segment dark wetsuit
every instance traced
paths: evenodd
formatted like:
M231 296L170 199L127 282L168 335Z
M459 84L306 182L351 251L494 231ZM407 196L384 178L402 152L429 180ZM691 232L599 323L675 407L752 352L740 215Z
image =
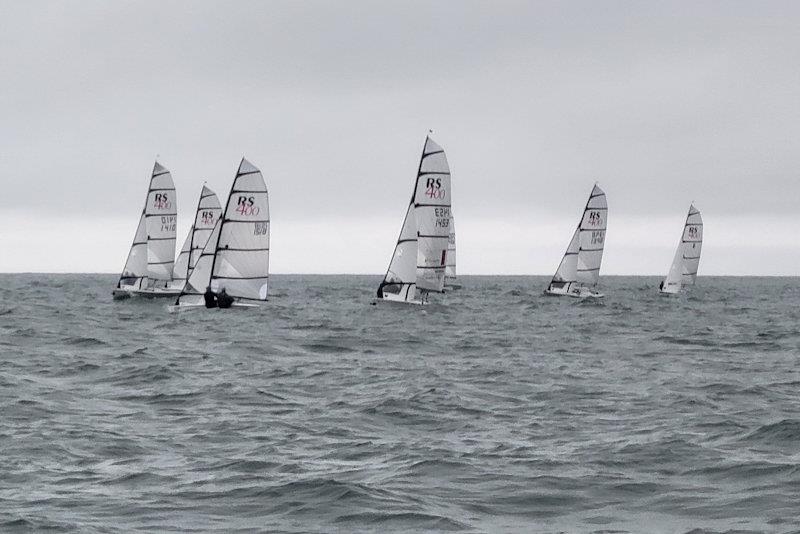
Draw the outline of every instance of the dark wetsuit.
M218 306L217 296L209 287L204 294L205 304L206 308L214 308Z
M234 298L227 294L227 292L223 289L217 297L217 303L219 308L230 308L234 302Z

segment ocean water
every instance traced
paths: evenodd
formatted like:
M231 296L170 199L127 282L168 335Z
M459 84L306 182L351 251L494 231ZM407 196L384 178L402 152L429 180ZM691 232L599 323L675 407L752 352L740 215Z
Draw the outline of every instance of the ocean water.
M463 289L435 297L429 307L370 306L378 276L273 276L270 302L263 309L167 314L164 301L111 301L114 275L0 275L0 532L729 532L796 532L800 530L800 284L797 278L702 278L692 294L662 298L655 293L658 278L604 277L605 301L598 303L541 296L545 277L463 277Z

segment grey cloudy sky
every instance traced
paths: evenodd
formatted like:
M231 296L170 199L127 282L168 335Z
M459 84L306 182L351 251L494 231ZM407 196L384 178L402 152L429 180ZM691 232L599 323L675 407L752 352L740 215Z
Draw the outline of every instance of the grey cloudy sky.
M0 271L120 271L136 226L154 156L172 171L179 192L180 232L186 229L203 180L224 198L242 155L262 169L271 193L273 272L384 272L401 224L426 131L432 127L451 164L461 273L553 273L594 181L608 193L609 225L603 273L660 274L667 271L690 200L702 210L707 230L700 274L797 274L800 248L795 229L800 197L800 5L796 2L188 2L0 1L0 181L0 214L7 223L0 232Z

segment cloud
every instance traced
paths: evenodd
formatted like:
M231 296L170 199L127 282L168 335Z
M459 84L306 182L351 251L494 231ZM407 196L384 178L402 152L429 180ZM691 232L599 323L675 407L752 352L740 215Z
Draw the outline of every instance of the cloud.
M3 184L0 207L54 219L84 220L86 232L95 232L92 220L129 220L135 225L152 163L157 154L176 179L181 219L187 217L203 180L224 196L242 154L262 168L270 190L275 224L329 228L348 236L340 220L378 221L387 227L394 225L396 206L408 197L425 132L433 127L453 169L454 208L465 231L527 219L569 221L596 179L608 193L612 216L641 220L683 213L689 201L696 200L710 221L741 214L769 225L797 211L800 125L800 72L796 68L800 39L796 31L800 6L791 2L714 2L674 4L653 2L506 2L331 3L327 2L139 2L5 3L0 38L3 83L0 92L0 175ZM122 224L114 240L127 246L130 237ZM781 272L793 269L785 256L776 257ZM495 251L517 265L514 249ZM42 258L41 270L59 269L52 259ZM124 262L122 257L102 258L101 265ZM737 242L733 235L726 245L735 258Z

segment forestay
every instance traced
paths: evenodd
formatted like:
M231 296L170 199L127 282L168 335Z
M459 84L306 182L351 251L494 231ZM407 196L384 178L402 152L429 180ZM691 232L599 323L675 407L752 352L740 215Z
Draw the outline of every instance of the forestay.
M183 286L192 270L195 266L208 240L221 213L221 206L216 194L211 189L204 185L199 198L194 221L189 231L175 263L172 285L179 288Z
M238 301L266 301L268 292L269 243L270 225L267 189L260 171L245 159L242 159L227 201L223 216L218 220L189 277L184 290L178 300L179 305L201 304L203 294L209 285L216 293L223 289Z
M409 302L414 300L417 288L429 292L443 292L447 260L447 250L450 231L450 173L444 150L428 137L423 148L414 189L399 237L386 274L378 290L378 297Z
M661 287L661 292L676 293L685 286L689 286L695 283L699 266L703 237L703 221L700 213L694 206L690 205L681 238L668 274Z

